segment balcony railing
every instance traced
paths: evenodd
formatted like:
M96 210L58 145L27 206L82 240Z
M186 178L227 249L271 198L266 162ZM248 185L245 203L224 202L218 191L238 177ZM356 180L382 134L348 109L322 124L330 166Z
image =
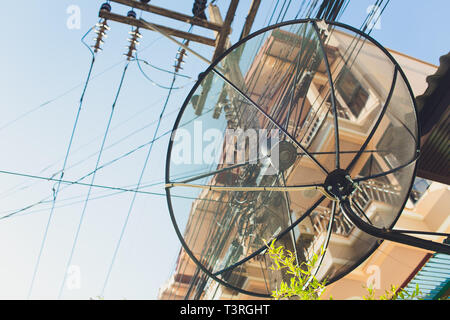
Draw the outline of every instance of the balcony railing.
M402 201L399 189L400 188L380 183L377 183L373 181L368 181L366 182L360 183L360 190L357 190L354 195L352 200L358 204L360 208L364 210L367 209L370 204L375 201L384 203L392 206L397 205Z
M331 213L329 209L320 209L315 211L311 214L311 218L315 234L326 233L328 229L329 220ZM353 224L344 217L339 210L335 216L332 232L334 234L344 236L348 236L354 228Z

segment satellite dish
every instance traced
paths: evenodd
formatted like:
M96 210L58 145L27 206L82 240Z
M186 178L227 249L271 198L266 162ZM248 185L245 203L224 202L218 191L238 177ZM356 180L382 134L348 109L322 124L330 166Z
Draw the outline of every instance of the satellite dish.
M414 97L403 71L388 51L372 38L358 30L340 23L306 19L285 22L262 29L235 44L203 72L186 99L176 120L166 159L166 191L169 210L174 227L184 249L200 270L224 286L245 294L268 297L280 281L280 276L269 270L272 261L264 255L266 241L276 239L277 243L296 253L296 258L300 264L324 248L325 252L314 271L317 278L332 283L347 274L363 262L381 244L380 237L366 233L356 227L349 210L363 222L378 230L391 230L398 219L410 193L419 152L419 133ZM252 276L264 281L252 281Z

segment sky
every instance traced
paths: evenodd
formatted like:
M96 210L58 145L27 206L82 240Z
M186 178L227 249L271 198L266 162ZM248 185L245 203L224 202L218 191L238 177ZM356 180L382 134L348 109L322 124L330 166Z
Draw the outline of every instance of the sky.
M0 54L0 86L1 90L0 145L0 170L49 177L58 172L62 166L92 55L79 39L98 21L97 13L102 1L90 0L33 0L25 2L4 2L0 23L3 45ZM171 276L180 246L169 217L163 185L159 184L145 189L161 195L138 195L104 294L105 299L156 299L159 287ZM93 189L87 206L68 276L72 282L64 286L62 299L87 299L97 297L100 293L132 199L132 193ZM75 180L93 169L124 66L129 27L112 22L102 52L98 54L87 89L64 179ZM384 46L436 65L440 57L449 51L447 14L450 10L450 2L445 0L391 0L372 36ZM8 218L0 219L0 299L27 299L52 203L48 201ZM143 76L132 61L124 79L124 84L117 102L101 163L105 163L152 139L157 119L169 91L154 85ZM51 222L30 299L56 299L63 283L64 275L87 192L87 186L72 186L65 188L63 184ZM51 200L56 183L0 173L0 217L44 199ZM191 54L185 58L183 74L192 78L178 78L176 85L183 88L173 90L158 133L168 133L172 129L177 113L199 73L207 68L207 64ZM136 184L148 149L144 148L98 172L95 184L120 187ZM178 46L154 32L143 31L138 57L160 68L171 70ZM165 160L169 134L155 142L143 180L143 185L164 182ZM340 21L359 28L373 0L352 0ZM236 43L252 0L241 0L232 28L231 43ZM152 0L152 4L191 15L192 0ZM276 1L263 0L252 31L266 26ZM143 64L148 76L162 86L170 86L171 75ZM150 21L187 31L189 26L183 23L144 13L142 17ZM301 1L292 1L284 20L293 19ZM212 57L212 49L193 43L191 47L206 57ZM113 12L125 14L129 8L112 3ZM223 17L230 0L217 0ZM193 31L212 38L212 32L196 27ZM73 24L73 8L79 11L79 24ZM94 33L86 36L86 43L93 44Z

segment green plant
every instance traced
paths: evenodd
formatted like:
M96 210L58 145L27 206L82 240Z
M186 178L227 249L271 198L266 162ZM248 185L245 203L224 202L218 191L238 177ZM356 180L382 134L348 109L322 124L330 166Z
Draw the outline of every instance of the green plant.
M389 290L385 290L385 293L377 298L375 296L375 290L371 287L366 288L368 292L368 296L363 296L363 300L411 300L415 299L419 300L423 299L421 297L422 293L420 291L418 284L416 284L415 290L410 293L403 289L399 290L395 285L391 285Z
M325 282L319 282L312 273L314 267L320 256L316 254L314 254L311 260L300 265L296 263L295 255L290 250L285 250L283 246L275 247L275 241L272 241L270 244L266 244L268 248L267 254L269 255L273 262L273 266L269 267L273 270L284 270L289 275L291 275L289 282L281 281L280 288L272 292L272 297L278 300L279 299L295 297L301 300L318 300L322 294L325 287Z
M294 297L301 300L320 300L326 284L326 280L321 282L316 279L313 273L314 267L317 262L325 253L322 247L320 254L314 254L309 262L304 262L298 265L296 261L295 254L281 246L275 247L275 241L271 241L270 243L266 243L267 249L267 253L272 260L273 264L270 269L276 271L283 271L290 277L290 281L281 281L279 288L272 292L272 297L277 300L290 298ZM375 296L375 290L371 287L366 287L368 294L367 296L363 296L363 300L402 300L421 299L421 293L418 284L412 294L402 289L400 291L396 286L391 285L390 290L385 290L384 294L378 297Z

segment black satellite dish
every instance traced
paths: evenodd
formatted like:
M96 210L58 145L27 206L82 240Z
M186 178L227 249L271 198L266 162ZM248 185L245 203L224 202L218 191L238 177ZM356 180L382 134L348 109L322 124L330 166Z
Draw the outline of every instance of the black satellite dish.
M231 47L202 74L184 102L175 124L166 159L166 189L169 211L177 234L186 252L203 272L223 285L246 294L267 297L278 283L279 276L269 271L270 262L264 255L266 241L273 239L295 253L299 264L324 247L325 252L315 271L316 277L331 283L341 278L362 263L381 243L380 239L388 239L436 250L449 250L447 246L409 236L392 230L402 211L411 189L419 152L419 131L414 97L405 75L390 53L372 38L358 30L340 23L306 19L285 22L259 30ZM248 273L263 278L265 284L250 286L247 280Z

